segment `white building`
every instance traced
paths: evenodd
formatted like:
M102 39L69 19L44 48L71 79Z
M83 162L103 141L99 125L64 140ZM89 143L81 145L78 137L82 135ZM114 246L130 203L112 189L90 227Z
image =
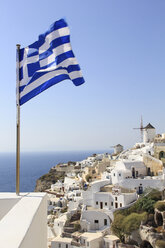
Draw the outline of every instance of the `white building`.
M65 177L64 182L64 188L65 192L68 192L74 190L78 190L79 189L79 185L80 181L79 181L74 178L69 177Z
M80 236L80 241L82 245L82 247L89 248L102 248L103 246L103 240L102 235L103 237L102 233L97 232L97 233L86 232L84 233Z
M115 146L114 147L114 154L118 154L122 152L123 150L123 146L119 144Z
M118 244L120 241L118 237L114 235L108 235L104 236L104 248L118 248Z
M64 184L60 181L58 180L56 183L51 185L51 189L52 191L56 191L59 192L64 191Z
M153 142L156 135L156 131L154 127L149 123L144 129L143 134L143 142L146 143Z
M110 181L109 179L104 179L106 180L101 180L95 181L91 183L90 184L87 190L82 192L83 200L83 204L88 206L92 206L93 202L94 193L99 192L101 187L105 185L107 185L111 182Z
M61 237L59 236L57 237L55 237L51 242L51 248L72 248L71 244L72 240L72 238Z
M122 208L137 200L137 194L135 190L127 190L127 188L115 187L111 185L107 185L102 188L100 192L98 192L94 193L94 198L92 207L93 207L96 209L103 209L108 210Z
M67 220L67 214L65 213L63 214L54 220L54 224L53 228L55 236L58 236L62 234L63 230L63 228Z
M147 171L146 167L142 161L134 161L122 160L117 162L115 167L111 172L112 185L113 184L117 184L122 181L128 178L135 178L139 176L143 176L147 175Z
M82 211L81 220L80 218L81 229L85 231L92 231L108 229L110 228L110 218L107 214L102 211L94 210L87 210L86 208Z

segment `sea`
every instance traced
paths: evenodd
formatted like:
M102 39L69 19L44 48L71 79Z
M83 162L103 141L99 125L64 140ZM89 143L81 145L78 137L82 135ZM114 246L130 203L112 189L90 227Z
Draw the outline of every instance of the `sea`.
M99 151L77 151L43 152L29 152L21 153L20 160L20 192L33 192L35 188L36 182L37 179L49 171L51 167L55 166L59 163L65 163L69 161L80 161L95 153L99 154L101 153L110 152L101 150ZM0 153L0 192L15 192L16 178L16 153Z

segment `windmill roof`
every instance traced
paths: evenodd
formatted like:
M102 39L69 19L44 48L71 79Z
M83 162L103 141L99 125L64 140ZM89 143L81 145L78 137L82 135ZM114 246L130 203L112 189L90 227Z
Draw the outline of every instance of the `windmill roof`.
M118 144L114 147L118 147L123 145Z
M143 129L155 129L150 123Z

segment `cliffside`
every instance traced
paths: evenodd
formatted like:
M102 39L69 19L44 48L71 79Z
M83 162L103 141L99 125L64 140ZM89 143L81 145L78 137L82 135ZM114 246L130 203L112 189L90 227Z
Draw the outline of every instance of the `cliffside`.
M62 180L62 181L64 180L65 172L63 171L57 171L54 167L53 169L49 169L51 170L46 174L40 177L36 182L35 190L33 191L38 192L42 192L51 187L51 184L53 184L57 182L58 180Z

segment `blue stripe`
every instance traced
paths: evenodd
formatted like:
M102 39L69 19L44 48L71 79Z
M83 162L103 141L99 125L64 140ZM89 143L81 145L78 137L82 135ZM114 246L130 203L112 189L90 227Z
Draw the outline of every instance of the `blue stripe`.
M23 78L23 67L19 68L19 80L22 80Z
M22 85L24 86L20 86L19 89L19 93L21 93L24 89L26 86L27 85Z
M57 65L64 61L65 60L69 58L75 57L72 50L67 52L66 52L57 56L55 60Z
M80 71L80 67L77 63L76 65L70 65L66 68L68 72L69 73L75 71Z
M32 77L35 72L40 69L40 65L39 62L35 62L37 63L33 63L27 64L28 70L28 76L31 77Z
M55 84L56 84L66 79L69 79L69 76L67 74L64 74L57 76L47 81L40 86L36 88L24 96L20 99L20 105L21 105L28 101L29 100L42 92Z
M24 48L22 48L21 50L20 48L19 55L19 61L21 62L23 60L24 52Z
M61 45L68 43L70 43L70 36L68 35L66 36L62 36L51 41L50 45L52 49L53 49Z
M73 79L72 81L76 87L77 86L78 86L84 83L85 81L83 77L81 77L79 78Z

